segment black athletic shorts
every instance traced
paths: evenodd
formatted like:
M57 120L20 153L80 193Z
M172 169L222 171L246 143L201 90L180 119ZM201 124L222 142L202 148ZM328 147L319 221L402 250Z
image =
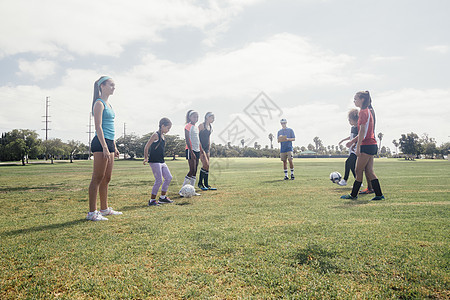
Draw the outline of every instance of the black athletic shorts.
M98 138L98 136L95 136L92 141L91 144L91 152L103 152L103 148ZM115 151L115 145L113 140L105 139L108 149L110 153L114 153Z
M189 150L190 149L186 149L186 159L189 160L191 156L191 154ZM193 151L195 155L197 160L200 158L200 151Z
M378 148L376 144L374 145L361 145L360 148L360 152L363 153L370 155L376 155L377 153Z

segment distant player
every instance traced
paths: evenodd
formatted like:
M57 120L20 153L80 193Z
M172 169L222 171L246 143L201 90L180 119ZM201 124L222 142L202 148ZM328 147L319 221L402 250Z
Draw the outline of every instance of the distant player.
M351 171L354 177L356 178L355 172L355 168L357 157L355 153L356 148L356 144L353 144L349 149L349 156L345 163L345 170L344 177L337 183L342 186L346 186L350 171ZM358 109L351 109L348 114L348 120L351 126L351 131L349 136L341 140L338 145L341 145L345 141L349 140L353 140L358 134L358 130L357 126L358 120L358 116L359 112Z
M282 129L278 131L277 138L278 136L278 141L281 145L280 150L280 157L283 163L284 173L284 180L289 180L288 173L287 164L287 160L289 163L291 174L291 180L295 179L294 173L293 156L293 149L292 142L295 141L295 135L292 129L287 127L287 120L283 118L280 122L282 127Z

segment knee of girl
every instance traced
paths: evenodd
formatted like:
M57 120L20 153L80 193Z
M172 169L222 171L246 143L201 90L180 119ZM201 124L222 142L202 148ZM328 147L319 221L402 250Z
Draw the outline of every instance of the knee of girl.
M162 185L163 182L161 178L160 180L159 178L155 180L154 186L158 186L158 187Z

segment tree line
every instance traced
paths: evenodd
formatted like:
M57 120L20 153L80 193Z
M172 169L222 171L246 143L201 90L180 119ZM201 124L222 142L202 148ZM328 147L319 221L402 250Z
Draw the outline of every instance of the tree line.
M53 164L53 159L70 159L71 163L75 159L89 159L89 145L74 140L63 142L59 137L42 141L34 130L22 129L15 129L6 133L2 133L0 140L0 161L22 161L23 166L28 163L28 159L50 159ZM392 141L398 156L398 148L408 158L412 159L423 156L427 158L442 158L449 153L450 141L437 147L435 139L426 134L421 137L412 132L407 134L402 134L400 138ZM211 143L211 157L279 157L279 149L273 147L275 135L269 133L268 137L270 145L263 146L256 142L251 145L246 145L244 140L238 145ZM142 158L145 145L153 133L153 131L141 137L134 134L129 134L116 140L116 144L120 153L127 159ZM320 138L316 136L307 146L294 146L294 154L300 154L306 151L319 155L347 155L348 151L343 145L324 145ZM185 140L178 135L166 135L166 156L174 158L185 155ZM377 135L379 142L379 156L393 156L390 149L382 145L383 133Z

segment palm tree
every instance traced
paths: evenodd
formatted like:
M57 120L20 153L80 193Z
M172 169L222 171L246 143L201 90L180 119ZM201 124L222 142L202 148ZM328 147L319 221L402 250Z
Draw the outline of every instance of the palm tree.
M320 145L321 146L322 146L322 142L318 136L315 136L313 140L315 144L316 153L318 153Z
M396 148L396 154L398 154L398 150L399 142L398 144L397 140L394 139L392 142L392 143Z
M268 137L270 141L271 149L273 149L273 140L274 136L271 132Z
M380 139L380 144L379 148L381 149L381 145L384 134L380 132L378 134L379 141Z

